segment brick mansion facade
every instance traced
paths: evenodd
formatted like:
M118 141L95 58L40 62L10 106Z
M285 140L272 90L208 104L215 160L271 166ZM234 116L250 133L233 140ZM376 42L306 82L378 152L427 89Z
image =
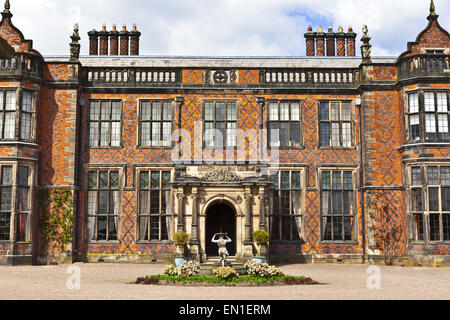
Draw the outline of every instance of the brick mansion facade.
M441 27L432 1L427 26L399 57L388 58L372 57L369 32L364 26L360 55L356 32L351 29L307 30L305 57L151 57L139 55L140 33L136 27L89 32L89 56L80 56L80 37L75 27L68 57L42 56L13 24L8 0L0 24L0 37L14 49L13 57L0 60L0 264L42 264L59 251L46 239L45 223L49 211L61 205L61 199L54 196L66 190L65 204L70 206L70 222L63 219L59 223L70 225L70 235L65 253L74 261L144 262L174 259L173 234L181 229L190 234L188 249L190 256L203 262L217 254L217 248L211 245L212 236L221 230L231 236L230 254L243 261L256 255L251 233L261 229L270 233L269 255L273 261L330 262L344 261L359 262L380 258L385 253L411 263L446 264L450 262L450 142L448 121L450 114L450 34Z

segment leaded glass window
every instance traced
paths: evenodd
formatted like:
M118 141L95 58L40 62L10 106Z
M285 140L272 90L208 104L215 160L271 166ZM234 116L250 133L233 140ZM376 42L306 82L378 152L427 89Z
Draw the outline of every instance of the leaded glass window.
M144 147L170 147L172 142L171 138L172 132L172 103L168 101L142 101L140 108L140 145Z
M269 124L270 144L271 146L286 147L300 147L302 143L301 109L301 105L300 101L283 101L279 102L269 102Z
M120 101L90 101L89 124L89 145L92 147L120 147L121 143L121 127L122 109Z
M219 101L217 102L206 102L204 105L204 143L205 147L214 147L218 148L227 147L237 147L237 107L236 102L227 102Z
M321 147L351 147L353 144L353 119L352 104L348 102L330 101L332 102L320 102L319 121L319 132L320 136L319 141Z

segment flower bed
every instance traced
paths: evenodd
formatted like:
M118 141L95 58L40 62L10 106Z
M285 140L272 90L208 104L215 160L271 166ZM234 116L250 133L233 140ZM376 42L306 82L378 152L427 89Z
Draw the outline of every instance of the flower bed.
M173 265L166 267L162 275L157 275L138 278L134 284L153 285L180 286L237 286L241 287L266 286L295 285L314 285L319 283L309 278L288 276L290 275L284 275L282 271L276 267L254 261L251 261L245 265L248 275L240 275L231 267L220 267L212 271L215 276L205 276L199 275L200 271L200 266L198 262L190 261L185 263L179 268Z

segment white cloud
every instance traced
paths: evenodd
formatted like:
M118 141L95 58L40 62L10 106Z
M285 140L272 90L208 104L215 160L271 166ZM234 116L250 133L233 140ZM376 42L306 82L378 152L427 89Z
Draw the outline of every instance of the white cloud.
M414 41L419 33L427 24L429 1L425 0L284 0L155 0L149 1L133 0L11 0L13 22L24 34L26 38L34 40L34 47L44 55L62 54L68 55L73 24L78 21L82 38L82 54L88 54L87 30L100 29L103 23L107 23L109 29L114 22L120 27L124 22L130 27L135 22L142 33L141 42L141 54L158 55L295 55L301 56L305 54L304 34L309 23L317 27L316 17L332 22L335 29L341 24L346 28L351 24L360 37L361 26L367 23L372 41L374 55L398 55L405 50L408 41ZM450 30L450 2L443 0L435 0L441 26ZM304 12L308 15L289 14L293 12Z

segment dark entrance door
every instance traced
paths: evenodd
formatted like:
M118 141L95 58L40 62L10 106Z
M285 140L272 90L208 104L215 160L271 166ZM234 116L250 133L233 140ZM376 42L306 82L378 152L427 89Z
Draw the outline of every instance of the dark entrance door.
M207 256L218 256L218 248L217 244L211 242L212 239L215 233L224 232L228 233L228 237L233 241L226 246L231 257L236 255L236 216L234 211L232 207L226 203L217 203L212 205L211 205L206 214L206 243L205 248Z

